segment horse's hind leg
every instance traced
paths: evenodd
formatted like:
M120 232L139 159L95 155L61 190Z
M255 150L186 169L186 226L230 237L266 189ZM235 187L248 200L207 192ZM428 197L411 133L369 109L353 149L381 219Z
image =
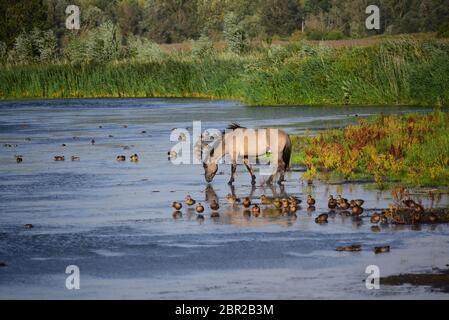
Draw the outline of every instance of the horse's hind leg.
M247 169L251 176L251 185L255 185L256 183L256 175L255 177L254 173L252 169L252 166L250 165L249 160L248 158L244 158L244 163Z
M285 173L286 165L283 160L279 159L278 167L278 171L280 174L278 182L279 185L281 185L283 181L285 181L284 175Z
M234 181L234 176L236 171L237 165L236 163L232 163L231 166L231 177L228 183L230 185L232 185Z

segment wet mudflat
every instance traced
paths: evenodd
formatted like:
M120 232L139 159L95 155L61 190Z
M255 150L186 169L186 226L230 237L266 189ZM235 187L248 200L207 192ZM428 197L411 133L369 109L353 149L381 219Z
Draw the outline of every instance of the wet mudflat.
M348 184L315 182L311 187L300 181L302 172L296 168L286 176L285 188L261 186L261 176L254 190L244 166L239 166L234 191L227 184L230 168L222 165L212 184L206 186L201 165L173 165L167 158L167 151L175 144L169 139L172 128L192 128L192 121L202 121L203 129L212 128L222 129L232 121L249 127L278 126L295 133L342 126L375 113L428 112L428 108L362 107L324 107L250 108L228 101L146 99L94 100L68 100L0 102L0 260L6 264L0 267L0 298L294 298L448 298L447 293L425 287L381 285L381 290L367 290L364 283L367 265L378 265L382 276L420 272L431 272L433 268L443 268L449 261L449 227L445 224L427 224L420 227L389 225L372 228L369 215L393 202L389 190L376 191L367 183ZM263 206L259 217L247 216L242 207L228 204L225 196L233 191L240 199L249 196L258 204L260 195L293 195L305 201L309 193L316 198L315 210L310 212L304 202L294 216L274 214ZM363 216L359 219L331 212L327 224L317 224L314 219L321 213L328 213L327 200L330 194L365 200ZM194 209L183 205L182 215L173 217L172 201L183 201L187 193L205 205L204 220L198 220ZM81 290L67 290L65 286L67 265L78 265L81 273ZM425 190L419 197L426 207L440 208L449 206L447 194L430 200ZM209 199L216 199L220 203L219 218L210 218ZM359 243L361 250L356 252L336 252L335 247ZM391 252L374 254L374 246L390 245ZM140 161L132 164L128 157L136 152ZM126 162L116 161L116 155L126 155ZM65 161L54 161L55 155L65 155ZM22 155L23 161L17 164L15 155ZM80 156L79 161L71 161L71 155ZM23 224L33 224L33 229L24 228Z

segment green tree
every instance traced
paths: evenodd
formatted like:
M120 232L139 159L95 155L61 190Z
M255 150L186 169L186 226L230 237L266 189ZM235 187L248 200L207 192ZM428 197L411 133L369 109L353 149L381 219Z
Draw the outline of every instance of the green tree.
M279 35L284 36L289 35L296 30L301 29L301 15L298 3L296 0L267 0L263 2L261 10L261 22L264 27L267 34L270 35Z
M235 13L231 12L225 16L224 21L224 29L223 31L228 50L234 53L241 54L247 49L248 45L248 39L246 31L240 23L238 16Z

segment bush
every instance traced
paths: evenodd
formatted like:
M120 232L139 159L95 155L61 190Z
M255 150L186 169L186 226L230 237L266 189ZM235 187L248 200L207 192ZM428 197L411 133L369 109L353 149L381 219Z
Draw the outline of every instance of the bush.
M224 29L223 31L228 50L234 53L239 54L243 53L247 49L248 45L248 38L245 30L239 22L238 16L231 12L226 15L224 19Z
M88 62L99 62L101 63L111 61L117 59L119 55L120 34L117 30L114 24L110 21L105 21L107 22L102 23L99 27L89 31L86 41L86 57Z
M339 40L344 38L344 36L342 32L338 31L329 31L325 36L325 40Z
M131 36L128 40L128 50L130 58L136 61L141 62L154 62L161 61L163 57L163 54L160 48L157 44L146 38Z
M209 38L208 36L204 35L203 35L196 41L192 41L192 54L193 58L197 58L201 59L212 56L215 52L214 48L213 43Z

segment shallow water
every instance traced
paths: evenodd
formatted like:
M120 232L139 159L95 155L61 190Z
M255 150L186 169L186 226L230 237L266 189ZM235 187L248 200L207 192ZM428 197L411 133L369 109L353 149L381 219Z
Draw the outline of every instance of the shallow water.
M375 191L365 184L324 184L316 181L312 187L300 183L301 169L288 173L284 192L304 198L311 192L317 199L316 211L308 213L305 207L297 212L297 218L272 216L246 218L242 211L226 204L225 197L230 191L227 183L230 167L221 166L211 186L206 188L201 165L174 165L167 161L167 151L175 144L168 139L172 128L191 128L193 121L201 120L203 128L223 128L232 121L251 127L278 126L295 133L345 125L363 117L379 113L428 112L429 108L385 107L274 107L253 108L226 101L166 99L67 100L0 102L0 260L8 264L0 269L0 298L314 298L448 298L447 294L435 292L425 288L382 286L380 290L367 290L363 281L367 276L364 269L369 265L379 265L381 276L404 272L429 271L449 264L449 227L445 225L423 226L418 231L407 227L387 226L373 233L368 217L358 221L336 214L330 216L328 225L316 225L313 218L326 211L328 194L341 194L348 198L364 198L366 215L392 202L390 192ZM184 199L186 193L201 201L217 197L221 203L220 218L211 220L208 209L202 223L191 210L183 209L183 216L177 219L172 218L171 201ZM238 196L272 194L273 190L259 186L251 190L249 177L244 168L239 167L234 190ZM65 289L65 267L74 264L81 269L81 290ZM335 246L362 243L363 251L355 253L335 252ZM119 153L127 156L137 152L141 159L139 163L120 163L114 160ZM426 206L443 207L449 204L446 195L432 202L423 195L421 199ZM384 244L391 244L391 253L375 255L371 248ZM66 162L53 162L54 155L65 155ZM23 155L24 162L17 164L13 157L17 154ZM70 162L70 155L80 155L80 162ZM27 231L21 226L30 222L36 227ZM12 148L4 147L5 143L18 145ZM278 186L274 192L282 192Z

